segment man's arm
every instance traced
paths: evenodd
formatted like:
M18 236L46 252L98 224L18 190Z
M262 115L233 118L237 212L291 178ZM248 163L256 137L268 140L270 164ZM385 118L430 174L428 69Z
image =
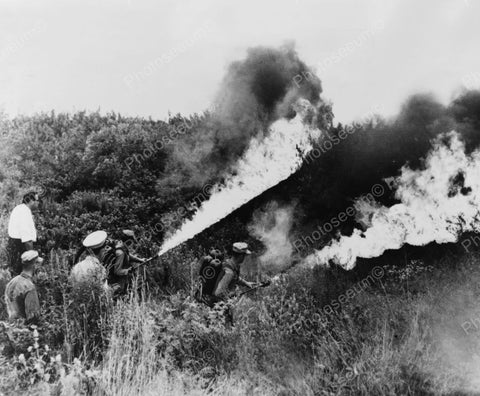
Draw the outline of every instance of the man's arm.
M225 271L224 275L221 279L216 288L214 292L214 296L216 297L223 298L228 296L229 288L229 286L231 282L234 278L234 273L231 269L227 268L223 271Z
M131 262L135 262L140 263L146 260L144 259L132 254L129 254L130 260Z
M251 288L253 287L252 283L247 281L242 278L239 278L237 283L242 286L249 287L247 288Z
M25 300L25 308L26 320L27 324L34 324L39 322L40 316L40 304L38 296L36 289L33 289L26 293Z

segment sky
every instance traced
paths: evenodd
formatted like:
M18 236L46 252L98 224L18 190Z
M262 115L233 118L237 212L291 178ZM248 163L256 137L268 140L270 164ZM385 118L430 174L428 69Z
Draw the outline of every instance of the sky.
M244 58L248 48L256 46L278 46L294 42L300 58L314 69L322 81L324 98L332 102L336 121L349 122L374 112L387 116L394 115L409 94L429 91L446 103L464 87L480 89L480 25L478 21L480 2L473 0L241 0L0 0L0 108L9 115L30 114L41 111L72 112L82 110L107 112L112 111L127 115L166 119L169 113L188 114L205 110L211 105L227 67L233 61Z

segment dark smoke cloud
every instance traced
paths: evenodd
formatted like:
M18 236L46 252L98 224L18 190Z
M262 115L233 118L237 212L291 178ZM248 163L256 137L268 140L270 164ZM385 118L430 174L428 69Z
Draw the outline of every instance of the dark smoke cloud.
M470 152L480 146L480 91L477 90L473 91L464 91L460 96L452 101L448 108L448 115L453 118L455 122L455 127L461 134L465 141L467 150Z
M300 97L308 99L313 105L322 106L320 95L322 91L320 81L299 58L292 45L276 48L258 47L249 49L244 60L233 62L228 68L216 98L214 110L207 119L181 140L173 149L173 155L165 173L169 176L160 183L159 189L166 184L196 188L208 181L216 181L224 175L234 172L232 166L244 152L252 138L266 133L270 124L280 118L295 116L291 106ZM303 80L301 85L294 83L294 77L300 74L310 77Z
M300 97L307 99L314 105L318 103L322 91L320 81L300 59L292 46L285 46L279 49L260 47L249 49L245 60L232 63L228 69L217 98L218 106L218 115L224 121L242 123L246 118L251 120L271 122L279 118L288 116L289 111L288 106ZM301 85L295 84L293 78L299 75L307 75L311 77L304 80ZM246 132L251 134L251 130Z

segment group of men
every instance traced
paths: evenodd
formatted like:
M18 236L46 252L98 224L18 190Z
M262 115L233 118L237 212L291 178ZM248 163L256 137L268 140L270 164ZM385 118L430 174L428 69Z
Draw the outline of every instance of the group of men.
M82 246L77 253L74 260L75 264L72 270L72 280L77 283L88 282L93 276L97 277L99 281L106 282L112 291L114 296L119 296L125 294L129 285L130 276L138 266L148 260L136 256L129 250L136 242L135 233L131 230L123 230L118 234L116 239L110 239L106 231L100 230L90 233L83 241ZM79 260L85 252L86 256L82 261Z
M23 320L27 323L37 323L40 316L40 304L33 278L36 266L42 264L43 260L34 248L37 236L33 214L38 208L40 200L38 193L33 191L24 195L22 203L16 206L11 213L8 226L9 239L7 249L10 271L14 277L7 285L5 291L5 302L10 320ZM114 296L124 295L129 287L131 276L136 268L150 260L137 257L129 250L136 241L134 232L130 230L123 230L110 239L106 231L98 230L86 236L75 257L71 275L72 281L80 284L85 281L90 282L94 276L108 285ZM219 302L229 298L237 285L244 286L250 289L254 288L254 284L242 279L240 275L241 266L247 255L251 254L246 242L235 242L232 247L231 256L222 263L223 255L218 249L212 249L209 254L200 260L198 281L195 295L198 301L212 307ZM87 256L81 261L82 255Z
M5 287L5 303L8 315L10 320L23 320L27 323L38 323L40 316L40 303L36 287L33 280L35 268L43 263L43 259L39 255L38 251L33 249L37 239L37 232L34 219L34 213L39 209L40 199L38 192L32 191L24 195L21 203L14 208L10 215L8 226L7 256L10 272L13 277ZM129 247L136 241L134 232L130 230L122 230L116 237L118 239L109 239L106 231L97 231L90 234L83 240L82 246L75 257L72 272L73 281L84 275L91 276L91 272L82 270L91 267L102 270L101 280L106 282L115 297L126 292L130 275L137 264L146 261L130 253ZM85 252L86 256L82 261L79 260Z
M8 315L10 320L24 319L29 323L34 323L38 321L40 314L40 304L37 291L33 280L33 276L35 271L35 267L42 264L43 260L33 246L37 239L37 234L33 214L39 207L40 198L38 192L32 191L24 195L21 204L16 206L11 213L9 220L8 227L7 257L10 271L13 278L6 286L5 291L5 302Z

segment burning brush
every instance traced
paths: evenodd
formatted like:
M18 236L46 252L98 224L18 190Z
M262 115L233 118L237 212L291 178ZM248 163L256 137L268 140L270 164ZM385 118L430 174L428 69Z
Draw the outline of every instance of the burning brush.
M294 173L302 164L304 158L312 148L312 141L320 137L321 131L315 127L315 109L306 99L299 99L295 105L296 117L290 120L282 119L274 123L271 127L268 135L262 139L258 138L252 139L244 155L238 162L236 168L236 174L227 178L224 184L214 186L209 200L203 203L191 220L185 222L177 232L164 242L160 250L160 255L188 240L225 217L260 194L284 180Z
M480 153L479 149L468 155L465 151L465 146L456 131L441 135L433 142L433 147L424 161L423 168L414 170L405 165L401 170L401 174L394 180L393 185L396 190L395 196L400 202L390 207L375 205L364 208L365 216L370 219L369 226L365 231L356 228L351 236L342 236L321 250L316 252L306 259L310 265L326 265L331 261L347 269L354 268L357 257L366 258L378 257L390 249L398 249L404 245L422 246L431 242L442 243L457 242L463 232L480 232Z

